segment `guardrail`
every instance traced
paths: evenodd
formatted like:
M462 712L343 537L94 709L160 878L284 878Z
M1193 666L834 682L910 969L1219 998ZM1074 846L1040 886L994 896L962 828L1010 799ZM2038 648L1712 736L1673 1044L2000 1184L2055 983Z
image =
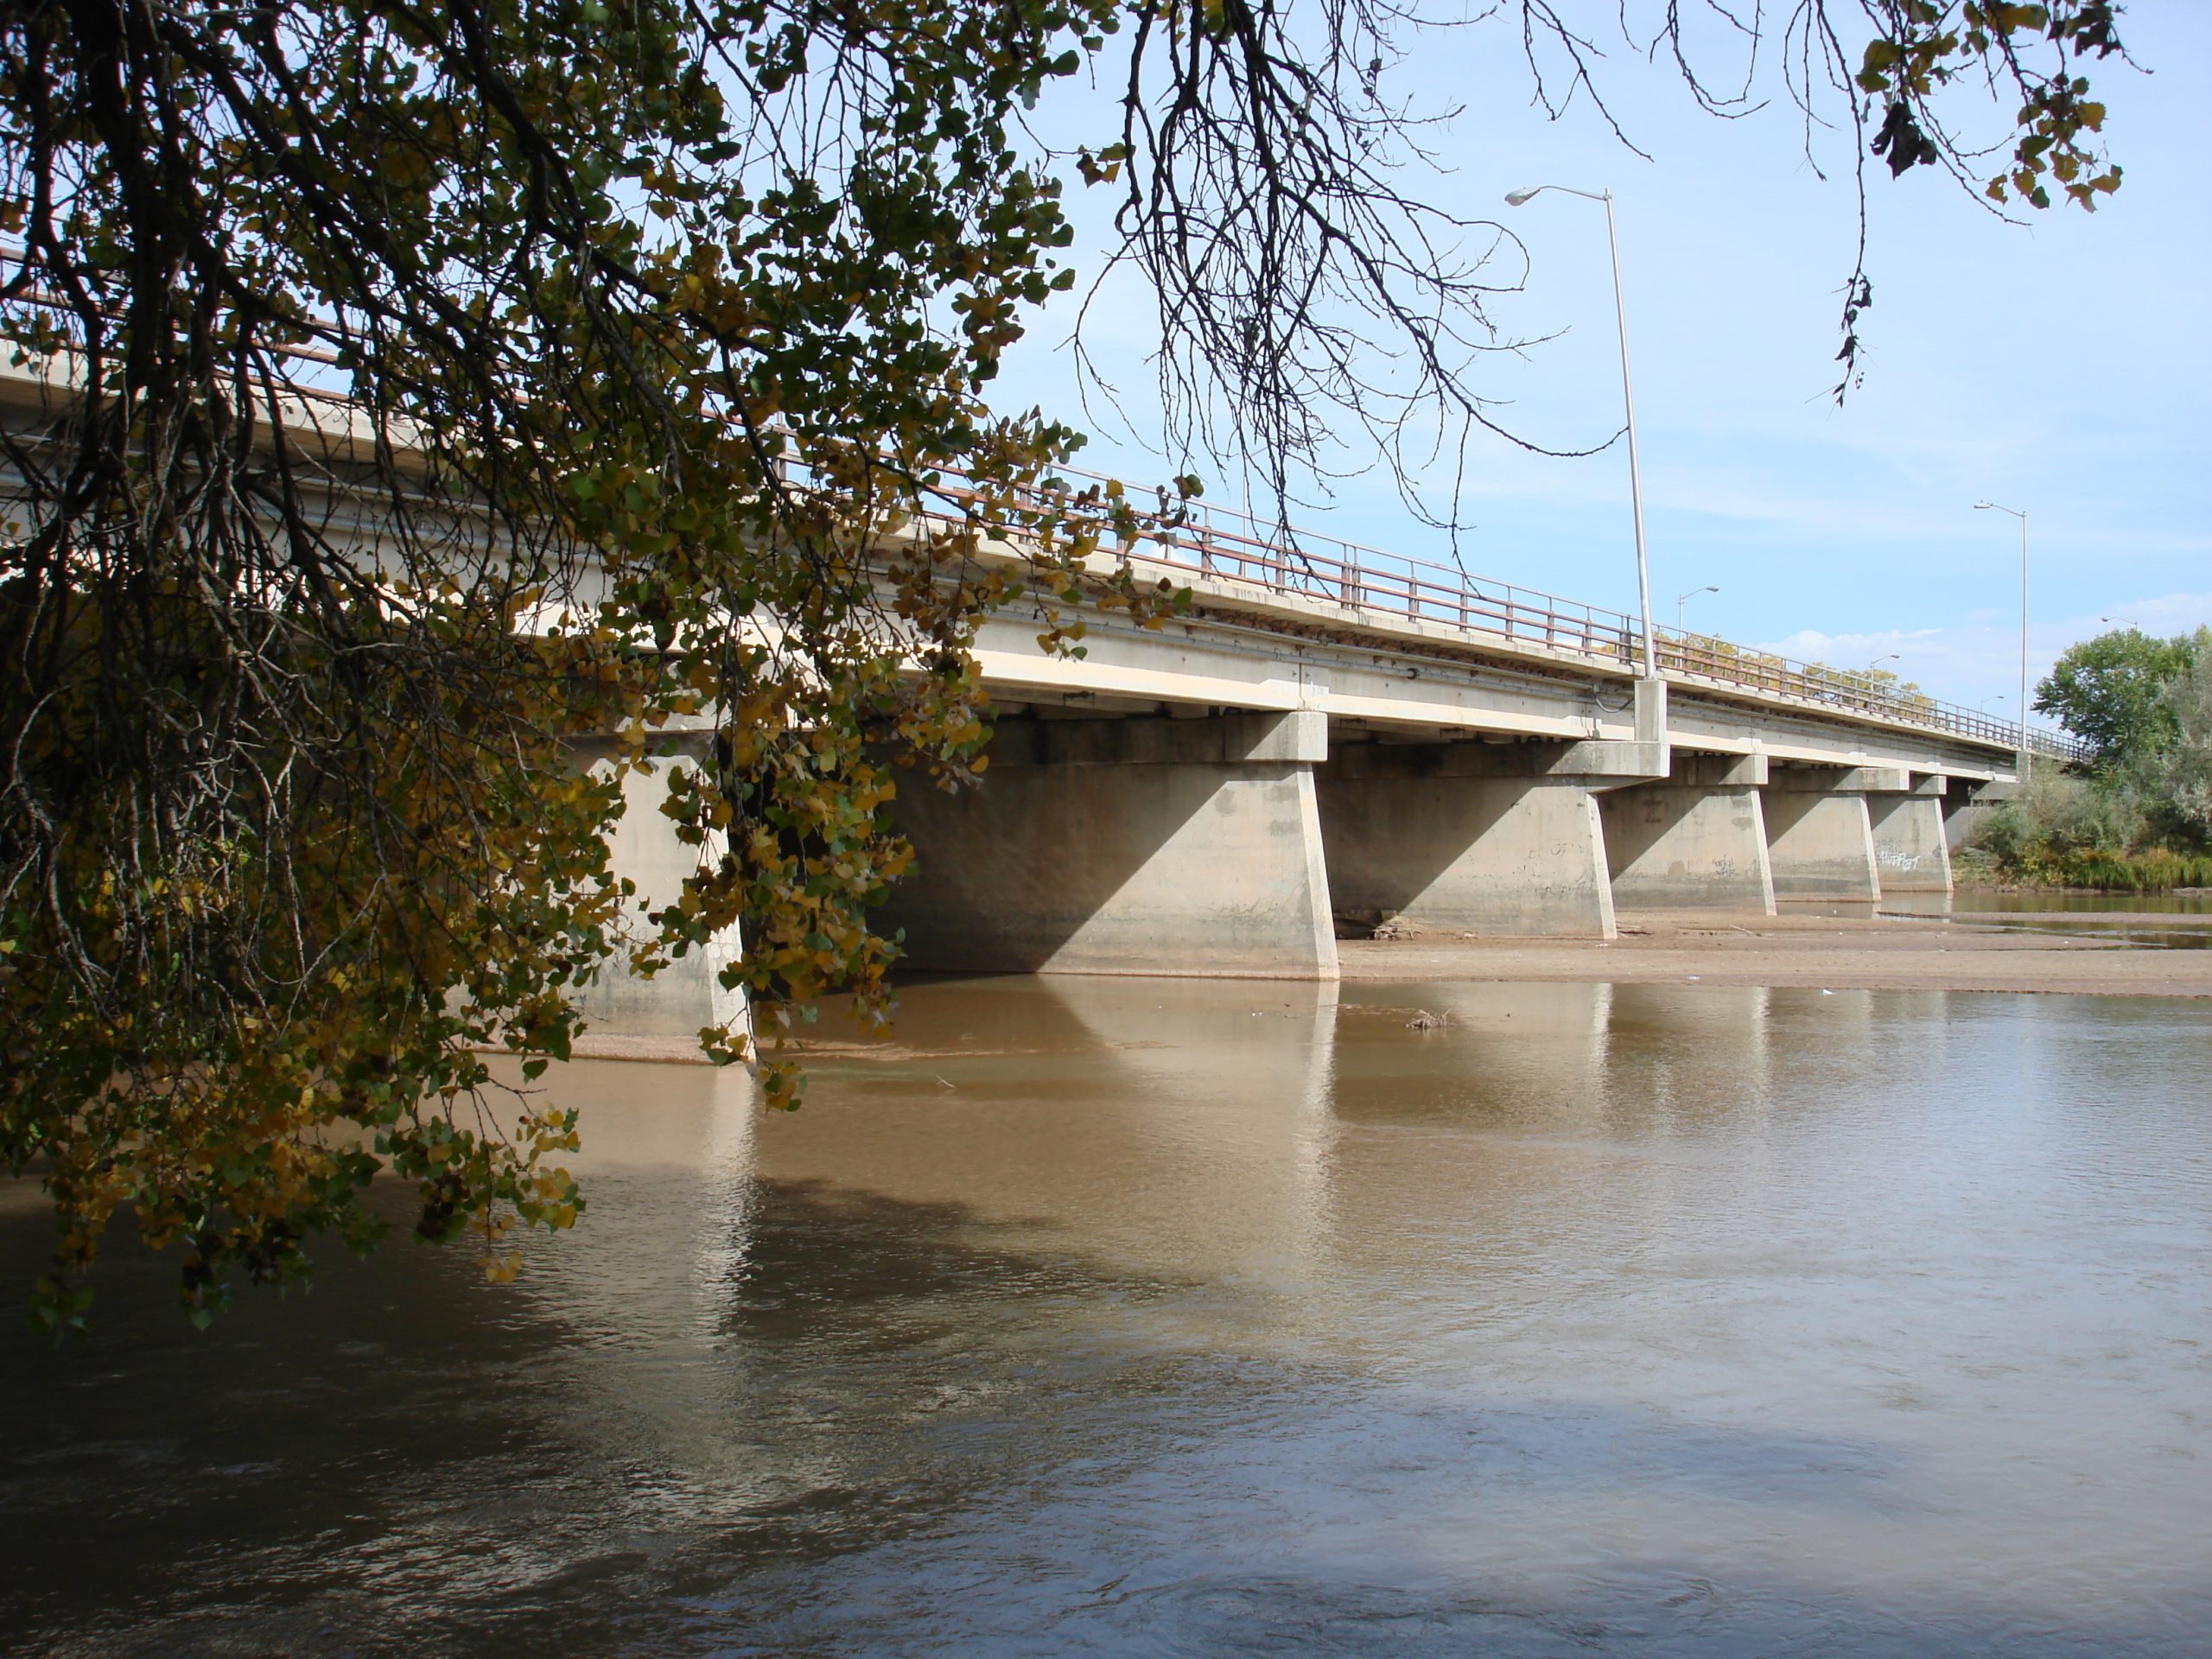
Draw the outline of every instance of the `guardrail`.
M1356 613L1373 612L1632 666L1641 659L1642 633L1634 618L1621 613L1359 543L1326 533L1264 524L1250 514L1196 499L1135 513L1149 560L1174 569L1336 604ZM1659 627L1654 630L1655 655L1663 675L1778 696L1839 713L1908 724L2016 749L2024 746L2019 725L1991 719L1985 712L1885 684L1869 676L1739 647L1713 636ZM2031 752L2063 760L2084 760L2090 746L2068 734L2030 727L2024 741ZM1039 509L1067 502L1077 490L1063 485L1037 497ZM1122 490L1105 476L1068 469L1067 475L1103 490Z
M1635 620L1624 613L1469 574L1456 563L1449 568L1319 532L1264 523L1249 513L1192 498L1167 507L1166 492L1157 492L1164 505L1157 512L1137 512L1140 537L1154 544L1154 561L1198 574L1322 600L1356 612L1375 611L1628 665L1639 660L1642 638ZM1923 727L2066 760L2086 760L2092 747L2069 734L1990 720L1982 711L1882 685L1870 677L1736 646L1716 637L1655 627L1653 652L1662 673L1792 698L1830 710ZM1039 509L1065 504L1078 492L1056 482L1030 494ZM279 348L280 355L327 367L339 361L331 353L294 345ZM1103 474L1066 469L1100 492L1122 493L1123 486ZM56 297L32 289L16 296L20 302L61 309ZM0 238L0 264L22 264L21 245ZM972 497L958 485L939 483L933 491L952 503Z

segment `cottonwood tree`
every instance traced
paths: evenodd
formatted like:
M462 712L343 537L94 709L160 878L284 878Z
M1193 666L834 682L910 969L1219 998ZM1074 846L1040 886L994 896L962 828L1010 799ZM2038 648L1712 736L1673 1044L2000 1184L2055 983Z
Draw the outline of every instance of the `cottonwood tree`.
M2186 634L2163 639L2130 626L2106 632L2067 648L2037 688L2032 705L2036 712L2051 715L2092 746L2092 763L2104 769L2149 759L2172 741L2177 728L2173 709L2163 696L2169 683L2190 669L2199 643Z
M1077 600L1157 618L1176 601L1106 556L1178 511L1059 483L1080 436L1051 413L995 408L993 372L1069 270L1064 185L1118 192L1117 248L1157 292L1171 442L1254 449L1281 490L1332 430L1363 430L1387 453L1423 415L1479 429L1489 232L1424 207L1415 181L1428 118L1393 98L1389 66L1436 21L1396 0L12 0L0 17L0 257L7 523L0 566L0 1160L46 1182L62 1230L35 1317L80 1325L99 1239L118 1214L178 1259L186 1308L204 1321L236 1281L297 1275L318 1235L365 1248L378 1229L360 1195L378 1170L413 1183L423 1236L482 1238L489 1274L512 1272L512 1229L571 1223L583 1199L558 1162L575 1119L493 1084L485 1050L508 1050L527 1079L570 1052L579 988L614 962L647 971L743 920L743 954L725 976L769 1016L840 987L879 1008L893 950L868 913L911 857L885 810L896 790L972 780L987 716L967 646L990 607L1035 602L1043 648L1077 648ZM1706 10L1743 52L1776 54L1807 116L1859 134L1862 168L1945 168L2007 205L2113 188L2080 64L2118 50L2110 6L1805 0L1781 24ZM607 859L627 770L658 766L700 867L679 899L642 918ZM1522 0L1447 34L1451 50L1525 50L1548 97L1582 89L1613 5ZM1107 84L1096 143L1063 155L1025 135L1023 116L1090 66ZM1719 109L1672 3L1646 40ZM1947 125L1962 89L1998 116L1997 162ZM1859 271L1846 308L1847 373L1868 294ZM711 734L691 766L668 766L679 727ZM747 1058L741 1032L707 1031L714 1058Z

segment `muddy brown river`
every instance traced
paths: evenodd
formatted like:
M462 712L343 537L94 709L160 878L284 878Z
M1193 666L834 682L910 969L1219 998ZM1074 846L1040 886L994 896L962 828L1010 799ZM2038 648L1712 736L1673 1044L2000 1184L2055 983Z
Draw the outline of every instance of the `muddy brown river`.
M309 1296L251 1295L204 1337L174 1312L162 1262L113 1255L89 1341L57 1350L10 1325L0 1342L0 1651L37 1656L640 1655L2206 1656L2212 1642L2212 1003L2183 1001L1656 984L1275 984L1009 978L910 989L893 1048L823 1053L804 1111L763 1118L741 1079L689 1067L580 1063L556 1087L583 1109L589 1211L574 1235L534 1242L517 1286L486 1288L468 1256L394 1240L368 1262L330 1262ZM0 1275L17 1295L47 1248L35 1191L0 1188Z

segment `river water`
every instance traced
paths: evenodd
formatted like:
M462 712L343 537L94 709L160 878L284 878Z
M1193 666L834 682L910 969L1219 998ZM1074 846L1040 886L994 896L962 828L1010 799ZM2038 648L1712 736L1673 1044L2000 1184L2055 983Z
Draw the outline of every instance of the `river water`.
M467 1257L394 1240L366 1263L331 1262L310 1296L253 1296L203 1337L175 1315L161 1272L118 1248L86 1344L0 1337L0 1649L33 1655L2207 1655L2212 1637L2212 1005L2111 999L1656 986L1284 985L1013 979L912 989L891 1050L823 1057L801 1113L761 1118L739 1079L683 1066L576 1065L557 1091L584 1109L590 1210L575 1235L535 1243L518 1286L486 1288ZM45 1248L35 1191L19 1185L0 1210L0 1273L23 1284Z

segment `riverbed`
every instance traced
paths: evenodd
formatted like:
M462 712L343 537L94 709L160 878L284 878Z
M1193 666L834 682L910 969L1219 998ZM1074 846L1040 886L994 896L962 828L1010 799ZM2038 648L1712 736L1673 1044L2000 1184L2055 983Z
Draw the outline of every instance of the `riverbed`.
M11 1330L0 1348L0 1648L32 1655L1193 1655L2203 1656L2212 1644L2212 1002L2183 999L1672 983L1511 983L1376 976L1334 987L1150 980L965 980L915 987L887 1043L820 1028L804 1109L764 1117L741 1077L676 1065L576 1064L554 1086L582 1109L589 1210L574 1235L534 1240L519 1283L490 1288L466 1254L393 1240L367 1262L332 1262L309 1296L253 1295L202 1337L175 1314L160 1262L115 1247L91 1341L57 1350ZM19 1185L0 1208L0 1273L23 1285L44 1249L35 1191Z

